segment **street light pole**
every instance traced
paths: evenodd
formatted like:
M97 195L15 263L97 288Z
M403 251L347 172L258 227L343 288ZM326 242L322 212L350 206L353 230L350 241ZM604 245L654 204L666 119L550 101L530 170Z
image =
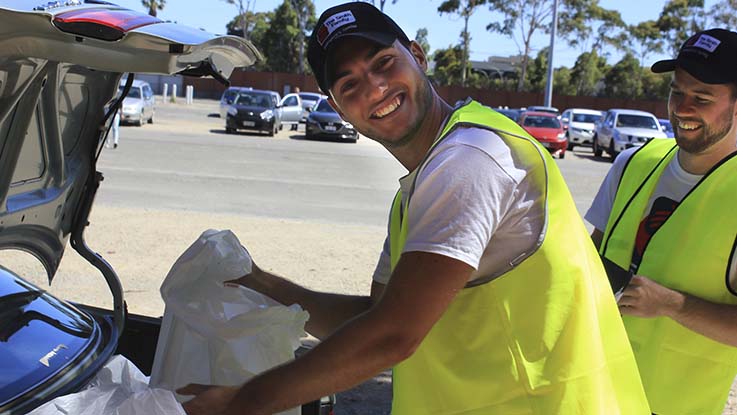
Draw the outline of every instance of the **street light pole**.
M554 57L554 48L557 29L558 11L558 0L554 0L553 5L553 10L551 34L549 51L548 62L547 81L546 83L545 100L544 106L552 106L553 81L554 75L553 61Z

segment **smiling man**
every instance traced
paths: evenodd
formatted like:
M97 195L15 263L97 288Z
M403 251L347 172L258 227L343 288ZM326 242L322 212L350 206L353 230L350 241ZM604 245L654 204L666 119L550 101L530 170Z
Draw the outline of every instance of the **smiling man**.
M370 297L316 293L259 269L239 281L286 304L299 303L311 313L306 330L324 341L297 360L259 375L238 388L205 388L193 386L182 391L199 395L185 406L189 414L270 414L359 384L386 368L393 367L393 414L539 414L650 414L632 353L604 271L557 166L546 150L513 121L471 100L452 109L436 92L425 74L427 60L424 51L387 16L365 2L351 2L324 11L309 42L308 58L319 85L337 111L360 132L382 144L410 173L399 180L400 189L391 207L387 238L374 275Z
M623 152L612 167L586 216L595 228L592 236L602 255L636 274L618 302L636 357L651 409L658 415L684 414L715 415L721 414L737 370L737 218L733 202L737 193L737 42L737 33L720 29L713 29L696 34L684 43L676 59L656 62L651 68L655 73L673 72L668 107L676 139L655 139L640 148Z

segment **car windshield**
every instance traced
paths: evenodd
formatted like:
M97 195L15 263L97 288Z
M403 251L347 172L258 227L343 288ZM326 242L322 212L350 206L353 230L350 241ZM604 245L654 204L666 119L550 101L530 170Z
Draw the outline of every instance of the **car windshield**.
M250 93L240 93L236 100L235 99L235 104L246 106L250 106L266 108L274 108L273 101L270 96L266 94Z
M660 122L666 132L674 133L671 123L668 121L662 121Z
M572 121L574 122L587 123L596 123L600 120L601 116L602 115L590 114L585 114L575 113L574 112Z
M537 116L527 116L524 120L524 126L532 127L537 128L560 128L560 124L558 120L553 117Z
M127 97L140 99L141 98L140 89L136 87L132 87L129 91ZM124 89L124 87L122 86L118 88L121 94Z
M302 100L315 101L319 100L321 98L320 95L311 93L300 93L299 96Z
M317 105L315 111L318 112L329 112L334 113L336 112L333 108L328 102L327 100L321 100Z
M617 119L617 127L629 127L651 129L656 130L658 129L658 125L655 118L647 116L642 115L620 114Z

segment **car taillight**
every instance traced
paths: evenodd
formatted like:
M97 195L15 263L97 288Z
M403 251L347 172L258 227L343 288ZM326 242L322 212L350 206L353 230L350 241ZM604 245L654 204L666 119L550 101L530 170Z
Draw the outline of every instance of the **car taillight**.
M65 32L77 35L108 41L115 41L120 39L129 31L144 26L152 24L161 23L162 21L155 17L135 11L124 9L85 9L61 13L55 16L53 22L56 27Z

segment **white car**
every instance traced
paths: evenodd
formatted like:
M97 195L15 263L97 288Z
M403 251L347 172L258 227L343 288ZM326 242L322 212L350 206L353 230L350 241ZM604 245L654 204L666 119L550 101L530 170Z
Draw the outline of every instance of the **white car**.
M593 141L593 149L595 157L600 157L605 150L613 161L619 153L629 148L641 146L652 138L667 138L655 116L648 112L636 110L618 109L610 109L596 128Z
M123 101L121 111L121 122L132 123L137 126L141 126L146 122L153 125L155 113L155 101L153 92L149 83L141 80L134 80L129 91ZM125 86L125 79L124 77L119 86L119 93L123 93Z
M603 116L603 112L595 110L587 109L574 108L565 110L561 116L561 121L566 129L566 136L568 141L567 150L572 150L576 146L591 146L593 142L593 138L596 125Z

